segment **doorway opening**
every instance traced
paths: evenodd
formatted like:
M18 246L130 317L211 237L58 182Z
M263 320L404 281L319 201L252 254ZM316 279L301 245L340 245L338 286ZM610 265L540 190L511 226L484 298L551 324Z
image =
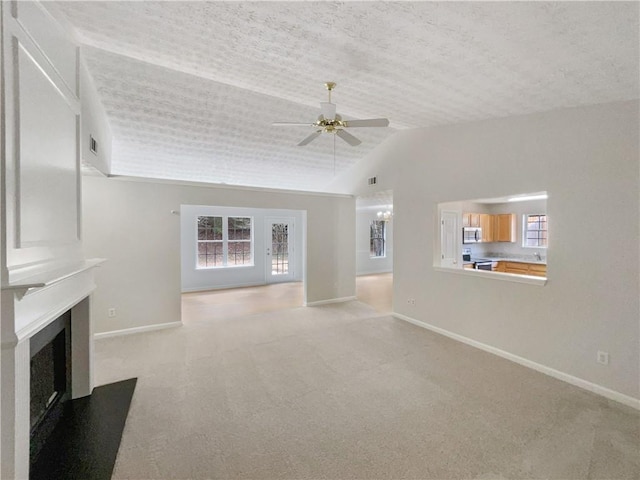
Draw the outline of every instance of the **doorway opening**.
M306 211L300 210L192 205L182 205L180 210L181 236L181 288L183 295L183 319L195 311L226 304L230 313L244 311L250 313L252 309L240 308L243 302L246 306L248 300L261 299L268 303L271 295L278 305L302 306L306 299L305 279L306 251ZM287 287L255 290L259 286L292 283L291 288ZM222 290L229 292L237 288L237 292L224 298L219 295L208 295Z
M356 205L356 295L358 300L372 306L379 312L386 313L393 311L393 190L385 190L357 197Z

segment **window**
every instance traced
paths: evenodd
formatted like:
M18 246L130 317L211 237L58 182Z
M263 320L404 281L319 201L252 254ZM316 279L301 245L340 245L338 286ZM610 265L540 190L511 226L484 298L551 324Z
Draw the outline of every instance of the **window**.
M227 265L252 265L251 244L251 218L247 217L228 217L228 258Z
M252 244L252 219L248 217L198 216L197 220L197 268L214 268L230 266L253 265Z
M385 239L386 237L386 222L383 220L372 220L370 224L370 258L381 257L385 257L386 253Z
M524 229L523 236L523 247L542 248L546 248L548 239L547 222L547 218L546 214L526 214L523 218Z
M224 265L223 244L222 217L208 217L198 217L197 222L198 227L197 238L198 257L197 264L197 268L219 267Z

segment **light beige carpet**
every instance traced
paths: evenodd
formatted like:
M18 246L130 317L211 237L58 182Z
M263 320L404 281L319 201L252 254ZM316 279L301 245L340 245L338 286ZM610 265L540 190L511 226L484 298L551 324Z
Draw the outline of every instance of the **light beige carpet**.
M635 411L536 372L388 316L379 317L373 308L358 302L255 314L236 318L206 318L175 329L100 340L96 344L98 384L135 376L139 377L113 478L160 479L250 478L255 479L431 479L594 478L619 479L640 477L640 417Z

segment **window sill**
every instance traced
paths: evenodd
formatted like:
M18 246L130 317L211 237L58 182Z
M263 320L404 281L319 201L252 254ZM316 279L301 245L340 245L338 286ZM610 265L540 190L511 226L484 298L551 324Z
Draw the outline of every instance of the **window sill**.
M478 277L517 283L522 283L543 286L547 284L547 277L541 277L499 272L493 272L481 270L477 270L458 268L443 267L434 265L433 267L435 271L457 274L461 275Z

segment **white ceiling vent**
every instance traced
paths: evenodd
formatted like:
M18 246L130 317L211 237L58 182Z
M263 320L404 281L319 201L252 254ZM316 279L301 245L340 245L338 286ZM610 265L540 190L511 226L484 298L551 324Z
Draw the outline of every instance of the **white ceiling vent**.
M375 177L372 177L368 178L368 184L369 186L376 185L377 183L377 177L373 176Z

